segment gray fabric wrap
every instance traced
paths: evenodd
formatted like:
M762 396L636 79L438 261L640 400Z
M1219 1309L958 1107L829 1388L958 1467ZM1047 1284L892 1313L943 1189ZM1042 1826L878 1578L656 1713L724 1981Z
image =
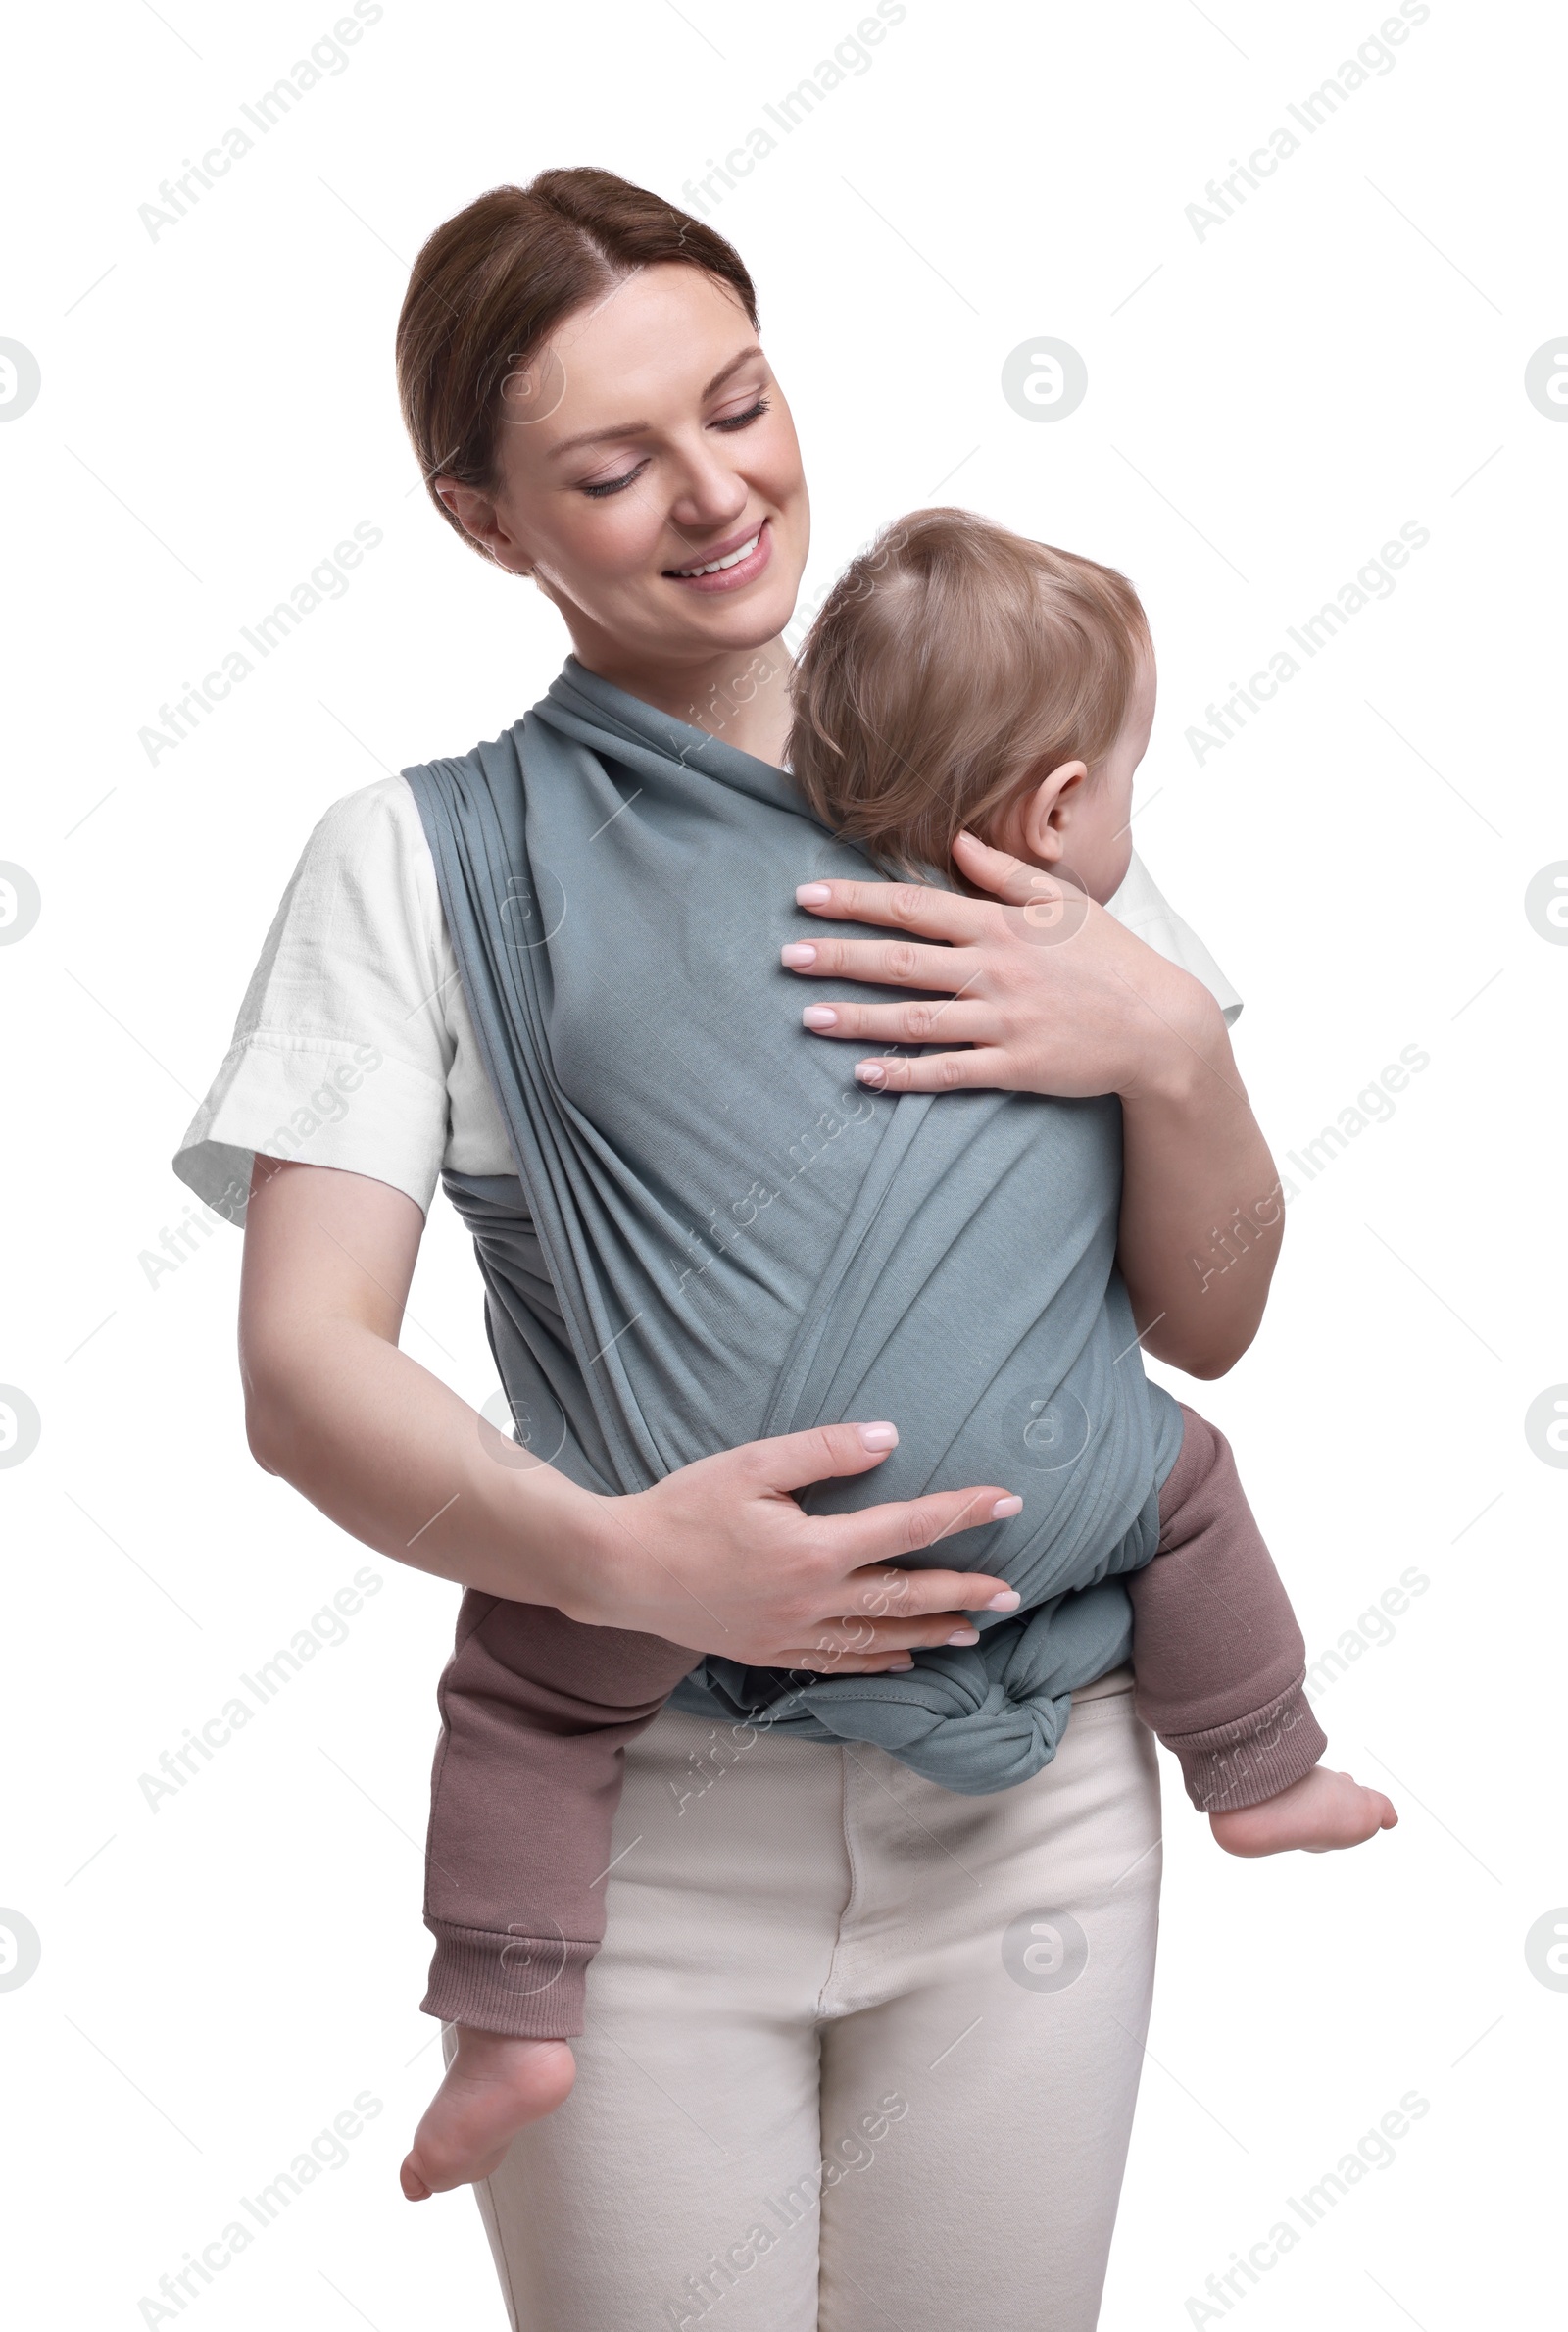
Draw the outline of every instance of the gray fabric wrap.
M740 1664L711 1650L675 1691L676 1706L718 1721L767 1724L815 1741L872 1742L949 1790L983 1795L1028 1778L1054 1756L1074 1691L1128 1657L1132 1618L1122 1575L1151 1560L1158 1537L1158 1490L1181 1446L1180 1409L1145 1377L1127 1296L1113 1265L1120 1191L1120 1103L980 1091L877 1097L853 1081L854 1048L804 1031L801 1006L818 994L888 1002L888 990L845 981L811 987L778 966L779 945L829 928L793 903L798 882L875 871L805 811L787 773L646 705L569 661L544 699L511 731L466 756L406 770L428 838L466 1000L518 1168L516 1177L442 1176L477 1246L493 1350L521 1443L588 1489L628 1494L708 1454L821 1422L891 1417L902 1441L879 1467L800 1493L808 1512L832 1513L992 1481L1023 1496L1022 1514L942 1542L919 1561L998 1573L1023 1596L1018 1614L980 1614L977 1646L916 1653L912 1674L816 1678Z

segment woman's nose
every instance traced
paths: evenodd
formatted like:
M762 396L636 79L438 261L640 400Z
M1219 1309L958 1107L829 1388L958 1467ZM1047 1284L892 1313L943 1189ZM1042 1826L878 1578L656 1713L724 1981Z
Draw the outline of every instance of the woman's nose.
M709 532L737 519L745 509L750 491L744 479L727 464L702 448L689 453L670 515L671 523L683 531Z

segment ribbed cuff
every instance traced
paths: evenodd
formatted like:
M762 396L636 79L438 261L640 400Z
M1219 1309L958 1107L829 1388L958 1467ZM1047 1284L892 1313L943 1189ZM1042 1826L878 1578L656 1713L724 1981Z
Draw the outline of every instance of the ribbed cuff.
M1320 1761L1328 1743L1298 1681L1257 1712L1200 1732L1161 1737L1180 1762L1189 1796L1200 1811L1210 1813L1237 1810L1263 1802L1303 1777Z
M426 1918L426 1923L437 1940L422 2010L442 2019L501 2034L539 2039L566 2039L584 2032L585 1971L599 1945L555 1938L544 1941L519 1935L456 1927Z

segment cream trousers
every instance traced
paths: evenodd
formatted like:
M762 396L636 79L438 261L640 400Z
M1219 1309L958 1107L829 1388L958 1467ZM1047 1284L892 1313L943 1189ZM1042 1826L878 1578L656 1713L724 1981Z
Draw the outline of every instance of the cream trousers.
M627 1753L603 1949L592 1965L574 2094L556 2115L522 2132L479 2198L515 2332L1090 2332L1096 2321L1136 2098L1152 1980L1160 1862L1158 1787L1152 1739L1135 1717L1128 1668L1080 1693L1055 1761L1027 1784L985 1799L948 1794L876 1750L747 1735L666 1709Z

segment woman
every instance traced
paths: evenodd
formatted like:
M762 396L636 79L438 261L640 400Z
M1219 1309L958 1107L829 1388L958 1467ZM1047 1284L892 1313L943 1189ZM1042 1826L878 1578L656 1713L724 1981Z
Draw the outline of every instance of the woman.
M985 2323L1087 2328L1096 2319L1147 2024L1157 1889L1157 1782L1122 1667L1080 1692L1059 1753L1033 1781L990 1799L953 1797L872 1750L714 1726L672 1707L628 1750L609 1910L574 2094L523 2135L481 2197L514 2324L558 2332L723 2320L776 2332ZM788 1493L881 1463L885 1421L860 1419L702 1458L630 1496L597 1496L545 1463L496 1463L508 1447L395 1343L437 1166L474 1177L514 1172L477 1054L413 798L396 779L340 803L318 830L271 932L227 1062L181 1153L180 1171L211 1200L250 1183L240 1340L252 1448L344 1527L381 1551L479 1591L763 1665L864 1673L947 1640L1004 1582L962 1570L897 1567L1011 1485L985 1485L813 1518ZM758 341L751 281L713 231L605 173L573 170L489 195L438 231L416 265L398 341L405 413L437 507L495 565L533 577L562 613L579 665L641 703L776 765L788 724L786 625L807 553L807 494L789 413ZM891 928L892 942L824 939L806 975L955 991L956 1054L876 1057L887 1092L968 1084L1122 1097L1126 1176L1118 1260L1148 1350L1203 1377L1228 1369L1256 1331L1279 1231L1258 1223L1237 1267L1205 1278L1189 1262L1240 1209L1252 1220L1277 1178L1235 1073L1219 1005L1195 976L1114 927L1045 947L1017 907L872 884L836 886L820 913ZM827 1041L926 1042L921 1005L844 1003ZM966 866L977 891L1025 902L1021 868L976 845ZM564 902L506 899L532 946ZM623 1039L638 1006L606 978L602 1014ZM938 969L902 934L929 931L953 944ZM702 912L700 833L686 912Z

